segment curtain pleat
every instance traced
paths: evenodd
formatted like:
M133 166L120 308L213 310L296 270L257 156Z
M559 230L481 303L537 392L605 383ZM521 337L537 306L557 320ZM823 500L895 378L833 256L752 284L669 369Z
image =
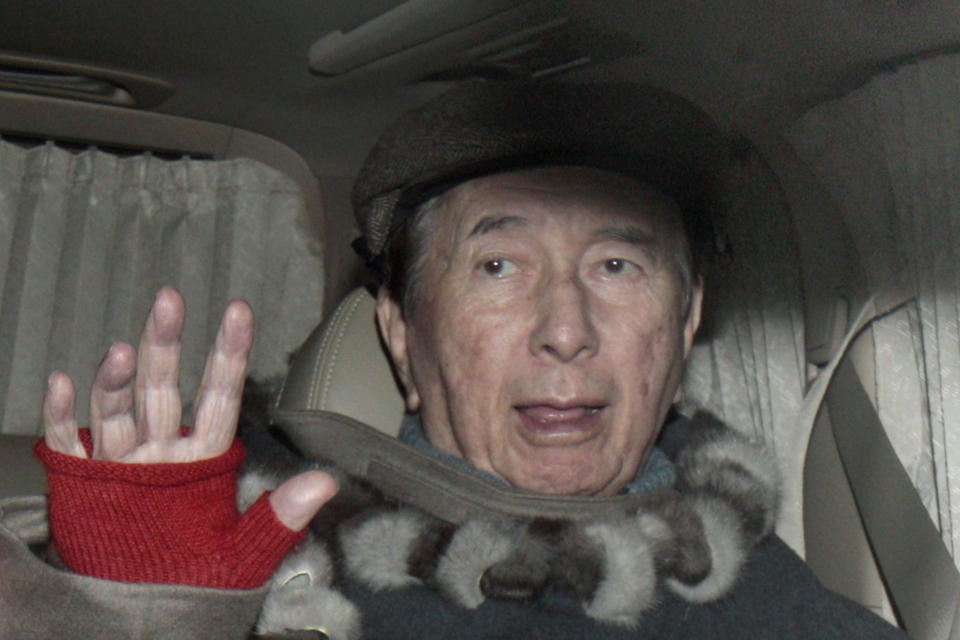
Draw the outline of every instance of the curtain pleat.
M802 553L802 468L807 434L792 433L805 390L803 303L796 234L778 183L766 164L756 153L746 152L729 166L723 181L726 200L716 213L720 259L707 267L705 287L705 318L686 369L683 387L685 413L698 408L708 409L739 430L766 443L779 459L785 475L784 506L777 532Z
M303 198L297 186L288 177L253 160L207 161L162 159L146 154L123 158L94 149L74 153L50 144L28 148L0 141L0 433L39 434L42 398L49 373L56 368L72 374L78 388L78 415L83 422L88 410L88 393L97 365L111 343L121 339L135 344L156 291L165 284L177 287L187 300L187 322L183 338L181 385L189 420L189 406L224 307L230 299L243 298L253 306L259 324L249 372L256 377L274 379L285 374L288 356L322 318L323 274L320 242L309 235Z

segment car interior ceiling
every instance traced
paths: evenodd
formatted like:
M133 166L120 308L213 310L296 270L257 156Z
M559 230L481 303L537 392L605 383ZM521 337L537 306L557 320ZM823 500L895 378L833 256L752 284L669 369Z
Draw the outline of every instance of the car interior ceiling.
M715 309L694 351L686 401L713 409L747 432L770 442L787 468L790 525L780 530L827 584L923 638L960 637L959 579L951 559L960 548L959 467L960 437L948 428L960 411L954 362L960 368L956 234L960 233L960 192L954 184L960 162L951 143L960 143L960 10L949 0L657 2L568 0L416 0L130 3L83 0L10 0L0 8L0 181L27 177L31 171L3 172L3 158L22 167L82 162L91 173L149 171L217 183L237 179L242 194L224 216L248 216L244 201L268 202L281 229L266 251L289 258L274 290L310 292L286 306L264 293L262 304L278 310L260 320L282 328L259 338L275 350L276 361L262 360L266 377L284 375L287 355L323 321L340 322L338 303L364 282L363 267L348 245L357 234L349 201L352 179L381 130L397 115L465 79L543 78L580 82L627 81L653 85L680 95L711 117L738 149L726 180L728 217L715 235L721 260L707 276ZM0 220L0 227L37 241L20 252L0 246L0 349L7 371L0 371L0 416L26 415L39 405L40 384L16 387L15 359L34 347L2 324L35 325L23 309L50 292L28 289L25 263L43 244L39 212L29 223ZM887 441L887 456L903 477L903 505L925 529L904 528L896 539L875 532L868 491L893 473L888 466L857 466L843 447L862 448L862 441L836 444L839 415L858 423L884 423L863 437ZM0 424L0 496L42 488L42 475L28 454L36 423ZM920 537L938 554L916 584L938 583L934 604L911 602L903 574L885 567L884 555L902 563L920 561L891 541ZM847 381L822 389L831 411L819 411L813 379L836 366L843 351L853 368L836 376ZM47 353L40 364L83 362L70 341ZM207 248L247 240L217 230L202 238ZM356 353L380 351L371 322L366 325ZM264 169L233 165L208 170L198 163L252 158ZM864 329L848 348L842 342L866 302ZM191 307L205 323L216 322L215 295L204 293L213 303ZM869 401L850 415L846 398L859 389ZM235 269L216 276L220 285L254 277ZM323 273L315 287L289 274ZM202 353L207 333L198 330L195 350ZM369 392L353 386L345 392L355 400ZM178 243L185 255L204 243ZM351 297L352 311L370 301ZM123 206L110 224L123 225ZM71 238L69 223L55 233Z

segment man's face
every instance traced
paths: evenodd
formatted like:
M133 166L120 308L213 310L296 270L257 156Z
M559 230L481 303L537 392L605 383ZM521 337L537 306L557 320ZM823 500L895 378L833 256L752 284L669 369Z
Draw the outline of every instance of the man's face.
M695 282L687 314L676 260L681 234L676 208L665 197L624 177L592 169L565 167L512 172L471 180L444 194L414 306L405 317L397 303L382 291L378 303L378 318L407 393L407 410L420 411L426 435L435 446L517 486L544 494L614 495L631 481L647 456L678 387L684 362L699 320L701 287Z

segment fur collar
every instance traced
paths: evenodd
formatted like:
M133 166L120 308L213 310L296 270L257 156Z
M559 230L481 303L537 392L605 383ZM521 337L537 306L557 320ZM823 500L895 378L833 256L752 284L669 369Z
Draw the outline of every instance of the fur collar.
M334 530L293 554L279 569L261 615L259 633L308 628L322 630L331 638L360 638L360 619L354 606L335 590L340 566L344 575L375 590L420 586L435 589L462 607L475 608L487 598L533 599L548 585L570 591L582 604L585 614L604 623L634 627L644 612L653 606L659 584L692 603L708 603L724 597L735 585L754 545L773 531L780 498L780 476L774 457L762 447L727 427L711 415L702 412L670 429L675 434L665 452L672 457L677 479L676 490L650 491L639 511L614 519L592 522L554 520L510 521L494 518L475 519L456 528L413 508L370 502ZM241 483L241 495L256 493L277 481L250 473Z

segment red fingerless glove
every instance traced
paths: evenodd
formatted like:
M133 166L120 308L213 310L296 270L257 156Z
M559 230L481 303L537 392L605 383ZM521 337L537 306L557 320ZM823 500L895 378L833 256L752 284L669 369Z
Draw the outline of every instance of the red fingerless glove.
M35 447L35 454L46 466L49 489L50 528L55 547L67 566L77 573L116 581L176 584L233 589L254 589L268 580L290 549L306 538L306 531L293 532L278 520L265 494L240 518L236 504L236 475L245 455L243 444L237 439L226 453L213 459L184 463L129 464L79 458L53 451L41 440ZM80 437L89 455L92 449L89 431L83 430Z

